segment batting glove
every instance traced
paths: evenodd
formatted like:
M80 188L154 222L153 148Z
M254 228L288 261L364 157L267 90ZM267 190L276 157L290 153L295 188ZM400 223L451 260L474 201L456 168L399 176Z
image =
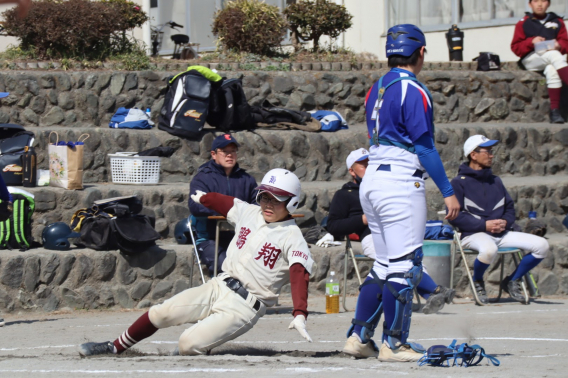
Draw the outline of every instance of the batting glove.
M306 326L306 319L304 315L297 315L294 319L290 324L288 328L291 329L296 329L300 334L303 338L309 342L313 342L307 331Z
M202 191L198 190L197 189L196 194L190 196L193 201L197 203L201 203L200 202L201 197L205 195L206 193Z
M329 233L328 233L325 235L320 239L316 242L316 246L326 248L331 245L329 244L333 242L334 242L334 236Z

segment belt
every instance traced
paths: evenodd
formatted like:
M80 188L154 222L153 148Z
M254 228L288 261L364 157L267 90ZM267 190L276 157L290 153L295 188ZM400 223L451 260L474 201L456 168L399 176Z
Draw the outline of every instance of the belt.
M415 252L412 252L401 257L394 259L389 259L389 263L394 263L409 260L413 260L415 257Z
M228 288L232 290L239 295L246 301L249 294L249 293L242 285L240 281L236 279L231 277L228 277L224 279L224 281ZM253 306L254 310L258 312L261 306L261 302L257 299L255 297L255 302Z
M381 164L378 168L377 170L380 171L386 171L390 172L391 170L391 165L389 164ZM412 175L412 177L424 178L423 177L425 172L421 170L417 169Z

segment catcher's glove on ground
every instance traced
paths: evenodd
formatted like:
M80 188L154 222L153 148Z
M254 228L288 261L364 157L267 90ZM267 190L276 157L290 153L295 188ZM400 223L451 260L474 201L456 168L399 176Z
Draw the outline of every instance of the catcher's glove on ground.
M193 201L197 203L200 203L200 199L203 195L207 194L205 192L198 190L197 189L196 194L190 196Z
M294 329L294 328L299 332L301 336L309 342L313 342L307 331L306 326L306 319L304 315L297 315L294 319L289 325L289 329Z
M328 247L341 245L341 242L336 242L335 243L334 238L331 234L328 233L325 235L320 239L316 242L316 246L326 248Z

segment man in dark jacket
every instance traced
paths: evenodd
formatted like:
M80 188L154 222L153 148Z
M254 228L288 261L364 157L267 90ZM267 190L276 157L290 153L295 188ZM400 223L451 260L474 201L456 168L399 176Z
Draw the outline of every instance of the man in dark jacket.
M255 179L238 166L237 159L239 143L229 134L224 134L219 136L213 141L211 149L211 160L199 167L198 171L190 183L190 195L200 190L206 193L214 192L235 197L249 203L255 203L256 193L255 189L257 185ZM188 202L190 211L194 218L192 222L195 226L197 237L196 244L201 261L206 264L211 276L214 271L216 220L211 220L206 217L220 214L195 202L190 198ZM234 235L233 231L221 231L219 240L217 271L220 272L222 264L226 256L226 251L230 242Z
M483 274L496 257L498 248L503 247L510 247L519 248L528 252L523 258L515 271L503 280L502 287L514 300L524 303L525 298L521 293L521 278L547 256L549 249L548 242L542 237L526 233L512 231L515 220L514 203L504 186L500 178L492 173L491 168L493 157L493 147L499 142L480 135L475 135L467 139L464 146L464 154L468 159L468 163L463 163L459 168L458 176L451 181L455 193L461 205L460 212L457 218L449 222L461 231L462 246L479 252L474 264L473 280L480 301L487 303L487 298L483 278Z
M346 162L352 180L344 185L340 190L336 192L331 202L327 226L327 230L333 235L336 240L341 240L346 236L352 234L357 234L362 244L363 253L368 257L374 259L376 258L371 234L366 217L362 209L359 197L359 186L365 173L368 164L369 154L366 149L363 148L350 152Z

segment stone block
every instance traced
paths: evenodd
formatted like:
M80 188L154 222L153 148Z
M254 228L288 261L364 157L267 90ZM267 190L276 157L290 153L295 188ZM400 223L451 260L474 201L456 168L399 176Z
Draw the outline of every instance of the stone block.
M152 282L150 281L140 281L132 288L131 293L131 297L134 301L138 301L145 297L150 291L151 289Z
M173 282L171 281L161 281L156 284L152 293L152 299L157 300L162 298L166 296L172 290L173 286Z
M21 286L23 276L24 268L25 261L23 257L19 256L7 259L3 259L2 264L3 267L1 276L0 277L0 282L4 285L13 288L17 288Z
M35 288L39 285L40 271L40 260L39 256L31 256L26 259L24 267L24 271L23 284L25 290L29 292L34 292Z
M163 278L170 274L174 269L176 265L176 253L173 251L167 251L163 258L154 266L154 273L157 278Z

